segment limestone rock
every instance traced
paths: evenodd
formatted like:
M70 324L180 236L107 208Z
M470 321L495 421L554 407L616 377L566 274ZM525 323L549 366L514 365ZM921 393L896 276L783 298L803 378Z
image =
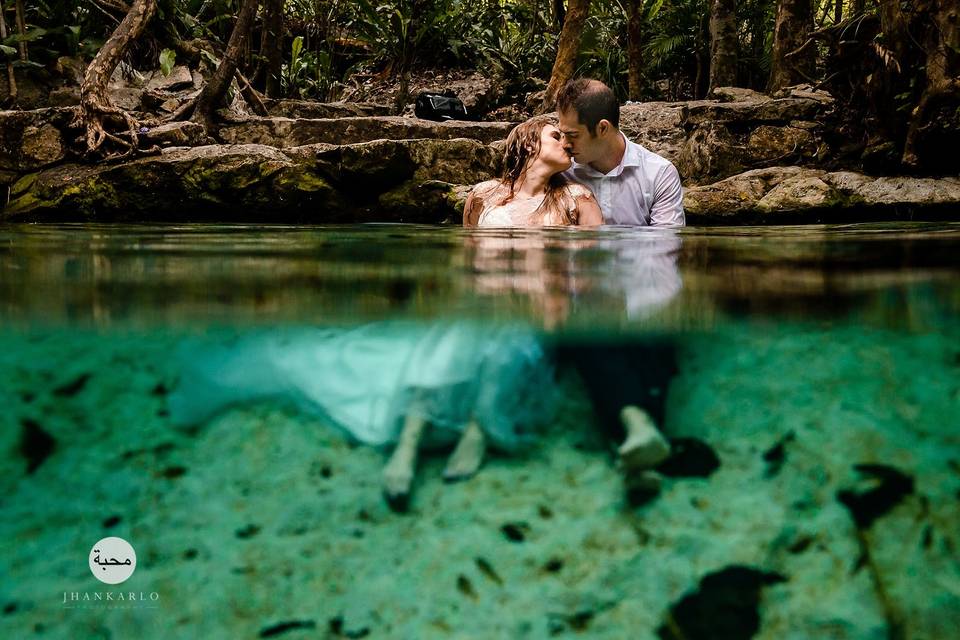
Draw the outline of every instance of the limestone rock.
M279 99L268 99L264 101L270 116L297 119L324 119L350 117L393 115L393 108L388 105L369 103L353 103L341 102L321 103L309 100Z
M31 111L8 111L0 112L0 170L23 171L31 171L61 161L65 156L66 146L61 132L74 117L74 110L70 108L48 108Z
M173 68L168 76L164 76L159 70L153 73L146 81L146 90L177 91L194 88L194 79L189 67L182 65L178 65Z
M207 140L202 124L186 121L184 122L174 122L166 123L150 129L145 133L141 134L140 138L146 144L155 144L161 146L192 146L202 144Z
M921 210L936 214L941 211L947 213L960 204L960 178L939 179L903 177L871 177L852 172L833 172L797 167L772 167L748 171L712 184L688 188L685 192L684 202L688 223L731 222L740 223L786 221L810 222L844 219L869 212L872 218L900 218Z
M365 220L390 221L443 221L457 216L454 184L475 184L495 174L500 157L493 148L473 140L384 140L352 145L317 144L282 150L262 145L214 145L166 148L158 155L107 165L63 164L22 178L11 188L11 200L3 214L3 220L209 220L242 219L300 221ZM158 133L171 139L194 134L189 122L179 127L170 127Z
M622 106L620 112L620 128L629 139L659 154L676 163L679 157L687 136L683 128L681 119L683 103L647 102L645 103L633 103Z
M68 86L51 90L48 99L49 106L56 107L80 105L80 91L79 86Z
M512 127L513 123L455 121L439 122L396 116L374 116L331 119L294 119L275 117L258 117L236 118L220 130L224 141L233 144L265 144L282 148L319 143L342 144L353 144L375 140L440 139L469 138L486 143L505 138Z

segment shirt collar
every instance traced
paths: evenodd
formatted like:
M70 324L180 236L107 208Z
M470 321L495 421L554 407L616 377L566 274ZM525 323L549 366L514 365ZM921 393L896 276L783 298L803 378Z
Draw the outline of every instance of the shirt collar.
M615 177L620 175L626 167L637 167L641 165L640 152L640 147L626 138L624 134L620 131L620 135L625 144L624 154L619 165L606 174L597 171L587 164L580 164L574 158L572 168L573 172L580 176L592 178L609 177Z

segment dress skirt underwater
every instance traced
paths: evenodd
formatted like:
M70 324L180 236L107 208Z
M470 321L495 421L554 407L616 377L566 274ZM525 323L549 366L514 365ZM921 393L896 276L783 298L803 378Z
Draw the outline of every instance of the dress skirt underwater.
M484 325L467 321L425 323L390 321L345 328L286 328L256 333L220 342L190 340L180 350L181 373L179 383L169 397L169 410L174 424L187 425L203 422L230 405L275 398L293 403L305 411L323 416L358 441L371 445L384 445L397 441L405 415L418 414L432 426L426 441L437 445L455 441L472 418L496 446L510 451L530 441L536 429L551 419L557 393L550 364L534 331L522 325Z

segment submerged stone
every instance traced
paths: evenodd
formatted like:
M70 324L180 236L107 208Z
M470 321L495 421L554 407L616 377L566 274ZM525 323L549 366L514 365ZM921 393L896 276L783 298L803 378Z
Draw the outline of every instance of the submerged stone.
M56 439L42 428L40 424L28 418L20 420L21 426L20 451L27 462L26 474L33 474L36 470L53 452L56 447Z
M867 529L878 519L890 511L906 497L914 492L914 478L892 466L879 464L859 464L854 467L860 477L855 486L837 491L837 498L850 512L858 528Z
M685 596L671 607L666 620L656 631L661 640L706 640L720 638L727 640L749 640L760 630L759 607L762 587L786 581L786 577L778 573L765 571L745 566L733 565L707 575L701 580L697 590Z

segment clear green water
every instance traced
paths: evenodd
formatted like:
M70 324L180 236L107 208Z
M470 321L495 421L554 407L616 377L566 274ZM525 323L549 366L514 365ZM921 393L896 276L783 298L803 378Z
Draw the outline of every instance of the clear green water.
M679 234L638 230L477 232L418 226L285 227L1 226L0 236L0 540L0 637L224 637L519 638L564 637L950 638L960 626L960 260L960 223L689 229ZM476 477L456 485L441 482L445 451L424 456L407 514L393 513L379 495L385 451L351 442L323 418L289 403L266 401L234 407L189 430L171 425L167 398L181 376L183 344L225 343L284 327L350 327L401 319L423 324L462 320L530 325L548 346L669 342L678 348L678 370L667 391L663 431L676 443L698 442L714 453L720 465L705 477L673 471L655 500L632 502L577 371L559 365L560 410L533 447L491 457ZM116 587L94 580L88 565L89 550L104 536L121 536L137 550L137 571ZM132 602L84 600L106 592L144 594Z

